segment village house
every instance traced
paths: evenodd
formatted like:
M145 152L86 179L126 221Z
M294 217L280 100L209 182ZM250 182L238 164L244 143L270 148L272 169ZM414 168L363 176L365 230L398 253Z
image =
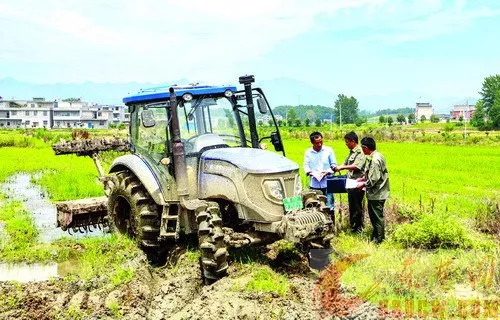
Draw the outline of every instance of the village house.
M19 128L79 128L83 127L90 128L108 128L110 124L129 123L129 115L124 106L101 105L84 102L79 99L74 99L47 101L43 98L34 98L31 100L5 100L0 97L0 128L14 129Z
M429 103L416 103L415 116L417 121L421 121L419 120L423 117L421 116L425 116L425 119L429 120L431 116L432 114L433 116L433 106Z
M454 105L453 109L450 113L450 115L451 119L455 120L459 120L461 116L464 120L470 120L473 115L475 112L475 106L473 105L466 104L464 105Z

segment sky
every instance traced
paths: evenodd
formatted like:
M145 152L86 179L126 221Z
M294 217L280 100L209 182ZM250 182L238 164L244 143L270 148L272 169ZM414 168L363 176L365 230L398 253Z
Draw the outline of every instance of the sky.
M86 82L148 82L159 83L182 79L207 83L235 83L241 74L254 74L258 80L293 79L332 93L332 102L338 93L360 97L365 104L378 97L401 97L402 101L438 101L444 97L457 103L476 98L485 77L500 73L500 0L422 0L414 1L392 0L306 0L255 0L251 1L199 0L168 1L130 0L46 0L42 1L0 0L0 79L9 77L22 81L40 84Z

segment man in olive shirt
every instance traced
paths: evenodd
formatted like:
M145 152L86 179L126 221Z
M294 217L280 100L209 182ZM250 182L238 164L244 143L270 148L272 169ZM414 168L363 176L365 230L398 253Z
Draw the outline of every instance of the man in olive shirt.
M358 143L358 137L355 132L352 131L344 136L345 144L350 150L349 154L344 162L344 164L335 168L335 171L347 170L347 178L352 179L357 179L363 177L365 167L366 157ZM364 221L362 203L365 191L361 189L347 189L348 196L350 219L350 225L352 232L361 233L364 226Z
M360 189L366 186L366 194L368 201L368 211L373 230L371 240L380 243L384 240L385 234L383 210L385 202L389 195L390 190L388 173L384 156L380 153L376 151L376 144L373 138L366 137L361 140L361 147L364 154L371 156L371 160L367 160L364 177L357 179L359 181L357 187Z

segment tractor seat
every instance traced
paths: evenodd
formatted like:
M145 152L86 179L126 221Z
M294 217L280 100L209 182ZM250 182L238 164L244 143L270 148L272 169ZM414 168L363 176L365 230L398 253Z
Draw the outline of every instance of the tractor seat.
M203 150L210 149L208 148L213 146L222 147L229 147L218 134L208 133L197 136L190 141L189 141L192 145L192 149L189 151L194 152L200 152Z

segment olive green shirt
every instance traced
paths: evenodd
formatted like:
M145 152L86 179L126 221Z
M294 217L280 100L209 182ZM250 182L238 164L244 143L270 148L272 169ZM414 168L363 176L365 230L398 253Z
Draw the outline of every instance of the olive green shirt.
M344 165L355 165L358 169L352 170L348 170L347 173L347 178L354 179L356 179L362 177L365 169L366 157L363 152L362 149L358 143L355 148L351 149L349 154L344 162Z
M374 151L371 155L371 160L368 160L366 166L365 170L366 188L366 195L368 200L386 200L389 196L390 188L389 181L389 177L386 165L386 161L384 157L380 152Z

